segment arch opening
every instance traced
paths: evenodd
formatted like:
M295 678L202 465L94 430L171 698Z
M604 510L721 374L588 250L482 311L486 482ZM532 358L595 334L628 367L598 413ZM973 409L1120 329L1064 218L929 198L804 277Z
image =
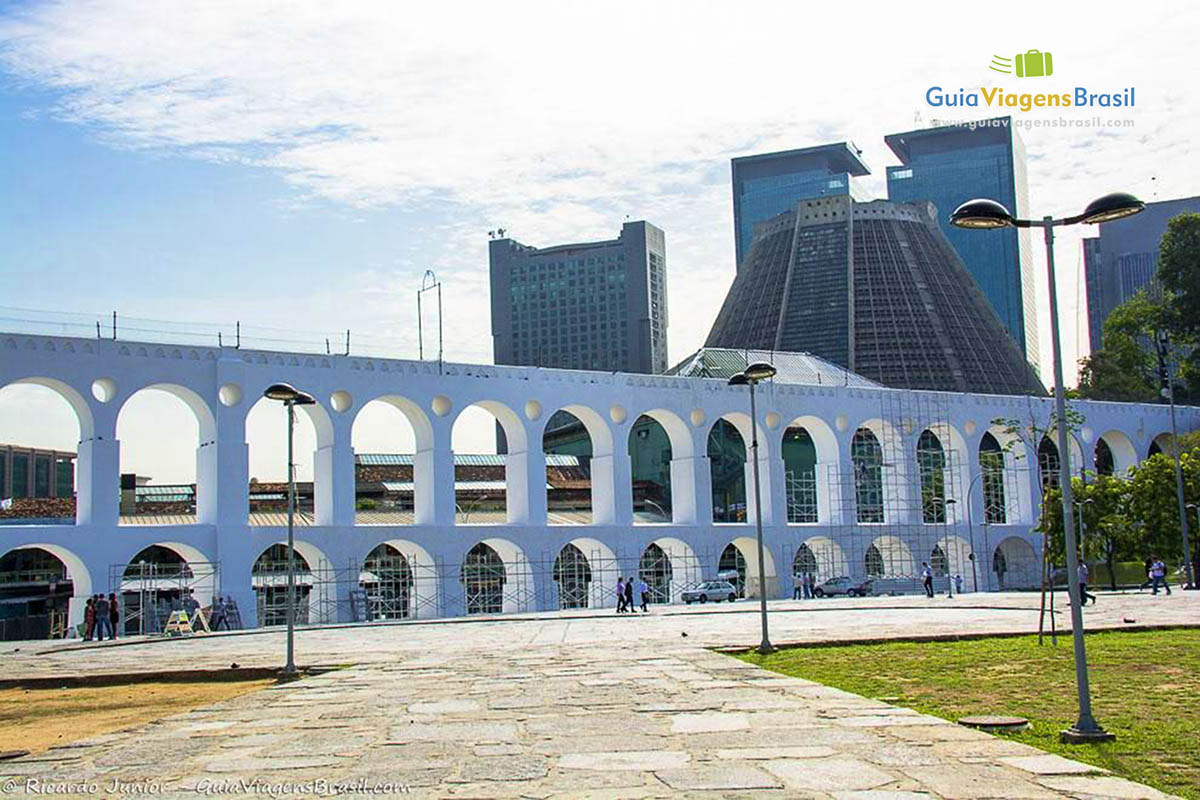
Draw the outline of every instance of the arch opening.
M944 524L947 520L946 472L947 468L947 458L939 437L927 428L919 437L917 448L917 462L921 496L922 521L926 524Z
M375 547L364 560L359 576L359 586L364 594L366 619L373 621L406 619L412 616L415 598L413 569L405 555L391 544L385 542Z
M635 524L663 524L672 522L674 518L672 506L672 474L673 446L671 437L666 427L653 416L644 413L632 424L628 439L628 453L630 460L631 488Z
M747 451L745 441L737 426L725 418L720 418L710 428L707 443L707 453L709 461L712 495L712 521L718 523L744 523L747 519L746 471Z
M992 588L1000 590L1037 588L1040 582L1039 563L1033 546L1027 540L1017 537L1007 537L995 547L991 561Z
M249 465L249 524L254 525L285 526L288 500L287 413L282 403L261 397L247 413L245 425ZM293 430L293 459L296 487L296 525L309 525L314 523L316 488L316 452L323 442L312 414L296 412ZM306 411L313 406L302 406Z
M1005 481L1006 479L1005 454L995 436L990 432L985 432L980 442L978 455L982 476L981 480L984 506L984 521L988 524L1006 524L1008 515Z
M791 425L784 431L781 447L785 471L788 524L812 524L820 521L817 472L818 456L816 443L807 428L801 425Z
M526 467L529 457L524 427L516 413L502 403L484 400L467 405L456 417L452 426L451 439L454 461L455 522L460 525L495 525L518 521L531 491L545 492L542 486L529 486L530 476Z
M592 461L595 450L591 431L595 428L595 421L587 423L574 413L562 408L549 417L542 436L542 448L546 463L545 485L548 524L555 525L590 524L594 519L594 496L597 488L593 484Z
M322 624L336 621L336 577L329 561L317 547L308 542L296 541L294 553L295 568L294 581L295 600L294 609L296 624ZM255 561L251 573L251 584L256 597L258 620L260 628L287 624L288 604L287 600L288 548L286 542L277 542L264 550Z
M85 400L67 385L47 379L30 379L0 387L0 502L0 519L23 525L45 524L62 525L75 524L77 513L76 495L78 454L85 428L90 438L91 416Z
M219 567L196 548L177 542L158 542L142 548L125 563L112 566L110 574L110 585L120 597L120 630L125 635L162 633L173 611L187 611L190 617L198 609L210 606L219 589Z
M532 572L523 550L510 540L490 538L476 543L464 556L460 567L459 580L462 588L464 609L468 615L477 614L518 613L534 609L536 605Z
M5 611L0 616L0 641L65 638L70 635L71 600L75 597L87 598L82 592L87 588L80 583L78 595L74 574L67 562L47 548L31 545L10 550L0 558L0 606Z
M876 524L885 522L886 517L883 490L883 457L881 445L875 433L867 427L861 427L856 430L851 443L851 458L854 470L855 501L857 520L860 524Z
M639 558L638 577L647 583L650 602L657 604L678 603L682 592L699 584L702 579L702 569L692 548L685 542L673 537L661 537L649 543Z
M351 430L351 441L355 462L355 523L361 525L411 525L419 515L418 506L431 517L433 510L424 508L432 499L428 485L432 480L432 427L427 417L415 402L397 394L374 398L362 406L355 415Z

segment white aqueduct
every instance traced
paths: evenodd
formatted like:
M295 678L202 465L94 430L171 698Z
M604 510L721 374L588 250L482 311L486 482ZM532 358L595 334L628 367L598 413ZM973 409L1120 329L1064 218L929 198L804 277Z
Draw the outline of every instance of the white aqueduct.
M77 622L88 594L110 591L110 571L152 544L168 547L188 562L220 565L210 588L238 601L245 625L256 625L252 567L262 552L286 539L285 528L248 525L249 468L245 421L266 386L283 380L315 395L320 403L304 408L316 430L313 520L297 532L297 552L309 566L361 564L382 543L416 562L448 568L414 570L414 616L459 615L471 610L461 583L464 559L482 543L503 563L503 612L558 608L553 561L570 543L592 561L590 605L610 605L615 576L636 574L646 550L656 544L671 562L671 592L717 572L716 555L733 543L752 577L758 571L751 524L714 522L707 443L711 427L722 417L750 440L747 392L722 380L410 361L0 333L0 385L35 383L60 393L79 418L75 525L0 525L0 554L36 546L60 558L75 584L70 617ZM1048 399L764 383L759 389L758 425L769 596L792 596L795 555L802 550L822 562L822 574L864 575L860 555L868 550L900 564L891 572L911 575L935 543L943 549L949 573L972 573L967 554L974 552L979 573L970 589L1000 588L993 572L997 559L1036 565L1041 538L1033 532L1041 489L1030 445L995 420L1032 417L1049 420ZM169 526L120 525L118 414L127 399L145 387L166 390L184 401L198 419L195 523ZM405 414L415 434L414 521L411 525L356 525L353 423L363 405L382 398ZM457 415L472 404L493 413L506 434L506 524L456 524L451 430ZM548 525L543 427L560 408L577 416L591 436L592 523L587 525ZM1119 472L1138 462L1170 430L1167 409L1156 405L1075 402L1085 421L1076 435L1075 465L1103 439ZM660 423L670 439L671 522L635 525L627 444L632 423L645 413ZM790 425L804 425L817 449L816 522L789 523L781 437ZM871 430L895 455L881 466L898 490L884 498L882 521L856 519L852 442L859 429ZM947 450L944 519L932 526L922 519L917 444L928 429ZM988 434L1003 445L1002 477L1007 511L983 526L980 446ZM359 569L345 569L309 597L328 606L327 621L350 619L349 598L360 581ZM945 419L885 418L882 408L901 409L924 398L943 411ZM1011 568L1007 586L1036 582L1034 567ZM1200 408L1181 408L1181 430L1200 428Z

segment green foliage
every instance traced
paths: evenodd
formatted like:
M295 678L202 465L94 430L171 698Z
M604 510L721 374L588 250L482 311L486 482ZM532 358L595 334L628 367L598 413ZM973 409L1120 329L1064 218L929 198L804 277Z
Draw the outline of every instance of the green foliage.
M1036 636L945 642L891 642L882 644L786 648L765 657L751 652L740 658L774 671L871 697L896 697L898 704L952 721L969 714L1012 714L1030 718L1031 728L1002 736L1107 769L1116 774L1183 797L1200 798L1200 748L1196 748L1196 731L1200 729L1200 630L1159 630L1142 632L1120 631L1088 634L1087 643L1095 715L1107 729L1117 734L1116 742L1094 745L1070 745L1059 742L1058 732L1074 723L1077 714L1071 646L1039 646Z
M1188 335L1193 339L1200 337L1200 214L1190 213L1176 216L1169 221L1167 230L1161 240L1158 270L1158 280L1170 294L1170 304L1177 320L1178 333Z
M1083 524L1084 560L1112 562L1145 557L1144 547L1138 526L1129 517L1131 482L1122 478L1103 475L1089 475L1087 483L1078 477L1071 478L1076 504L1076 525ZM1062 493L1060 487L1052 486L1046 491L1039 529L1046 533L1050 559L1057 565L1065 565L1065 541L1061 511Z
M1137 465L1131 472L1128 514L1141 523L1143 540L1149 548L1160 556L1174 560L1182 560L1182 530L1178 513L1177 491L1173 459L1165 454L1158 454ZM1180 459L1184 484L1184 498L1191 499L1200 497L1200 448L1182 452ZM1195 558L1200 538L1194 514L1190 519L1190 545Z
M375 510L378 506L378 504L374 499L368 498L363 498L356 501L356 510L363 511Z

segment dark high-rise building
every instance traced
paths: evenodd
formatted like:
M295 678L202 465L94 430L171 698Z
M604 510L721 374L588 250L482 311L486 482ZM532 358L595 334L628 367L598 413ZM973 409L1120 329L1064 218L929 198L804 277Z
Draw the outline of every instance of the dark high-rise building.
M648 222L626 222L616 240L535 248L506 237L489 242L492 329L496 364L661 374L667 367L667 312L665 234Z
M1113 309L1143 289L1157 291L1156 275L1160 241L1171 218L1184 213L1200 213L1200 196L1147 203L1143 212L1133 216L1099 225L1099 236L1083 240L1090 347L1093 352L1101 347L1104 322Z
M1038 363L1037 311L1029 229L963 230L949 225L949 215L964 201L982 197L999 201L1018 217L1028 217L1028 195L1024 146L1008 117L980 121L972 125L937 127L887 135L885 141L901 162L901 166L887 168L888 199L899 202L930 201L936 207L938 225L1029 362Z
M848 194L856 199L867 199L854 189L853 178L869 174L869 170L859 157L860 152L851 142L833 144L736 158L732 159L732 181L736 255L739 268L753 238L755 225L791 209L801 199Z
M847 196L800 201L793 210L761 224L707 339L705 346L807 352L841 365L865 377L891 387L1006 394L1044 393L1043 386L938 227L931 203L856 202Z

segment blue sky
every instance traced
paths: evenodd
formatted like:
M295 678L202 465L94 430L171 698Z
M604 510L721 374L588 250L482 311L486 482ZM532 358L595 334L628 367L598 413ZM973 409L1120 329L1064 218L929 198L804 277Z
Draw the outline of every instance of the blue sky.
M1081 17L1064 8L1008 3L994 17L958 19L956 4L844 9L773 2L732 6L675 2L456 4L417 9L385 4L78 2L0 3L0 278L7 289L0 305L194 322L231 322L299 329L314 343L344 328L397 356L416 356L414 288L429 267L445 281L447 358L490 361L485 232L500 226L530 245L612 237L625 218L648 219L667 231L671 360L698 348L734 274L728 162L731 156L852 139L873 171L866 185L882 197L884 168L895 162L882 137L940 116L923 102L928 86L1028 88L987 70L992 55L1038 48L1054 52L1055 74L1040 91L1137 87L1138 107L1104 117L1132 119L1131 128L1026 130L1031 200L1037 212L1069 213L1106 190L1125 189L1160 198L1200 194L1200 160L1189 141L1200 120L1189 84L1198 11L1160 2L1113 6L1119 26L1100 8ZM132 467L165 479L187 479L192 458L184 431L176 447L155 447L154 429L181 412L162 399L147 403L121 437L138 455ZM27 388L0 389L0 441L34 436L74 446L49 402L30 420ZM1059 240L1060 294L1069 363L1073 365L1081 330L1078 233ZM381 417L360 447L386 449L404 445ZM1043 339L1048 335L1043 259L1035 247ZM486 446L489 427L482 419L462 446ZM1051 120L1059 112L1020 115Z

